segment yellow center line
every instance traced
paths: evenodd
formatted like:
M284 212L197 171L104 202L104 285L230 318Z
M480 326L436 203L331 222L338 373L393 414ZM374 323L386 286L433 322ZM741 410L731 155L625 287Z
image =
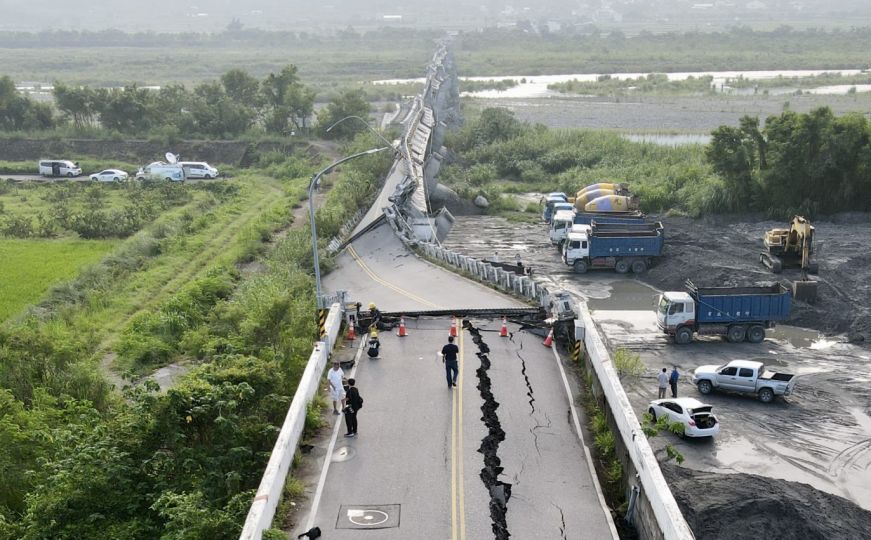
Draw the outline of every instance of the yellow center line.
M466 535L464 496L464 491L463 438L463 384L464 380L463 371L464 363L463 340L463 333L462 329L458 329L459 348L458 385L458 392L459 410L458 435L459 471L458 475L459 491L460 539L461 540L466 540Z
M392 284L378 277L362 260L356 252L353 247L349 245L347 248L352 257L363 270L371 279L384 286L391 289L400 294L430 307L436 308L440 308L440 306Z
M455 392L452 398L452 413L451 436L451 540L458 540L457 533L457 455L456 449L457 447L457 397Z

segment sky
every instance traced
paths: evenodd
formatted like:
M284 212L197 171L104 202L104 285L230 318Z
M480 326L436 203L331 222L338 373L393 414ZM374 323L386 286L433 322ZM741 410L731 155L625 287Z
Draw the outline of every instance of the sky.
M221 32L234 18L247 28L320 32L351 27L365 29L388 25L414 27L469 29L511 25L524 20L555 25L643 26L650 29L680 27L689 29L741 24L774 26L778 24L832 26L871 25L871 0L506 0L148 0L0 0L0 31L88 30L117 29L127 32Z

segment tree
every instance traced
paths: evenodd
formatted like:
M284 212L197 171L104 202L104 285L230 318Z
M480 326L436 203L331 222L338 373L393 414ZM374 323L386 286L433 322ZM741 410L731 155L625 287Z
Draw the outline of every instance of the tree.
M52 115L51 108L48 104L37 103L26 97L19 94L12 79L8 76L2 76L0 80L0 129L13 130L36 129L46 129L54 126L54 119Z
M234 101L252 106L256 105L260 97L258 94L259 88L259 81L254 77L242 70L238 69L234 69L225 73L221 78L221 82L227 95Z
M125 133L129 133L146 131L156 126L155 117L155 100L152 92L134 85L109 91L105 99L101 100L99 104L100 120L103 126L108 129L113 129Z
M194 95L191 106L191 112L195 130L201 133L219 137L229 135L237 135L243 132L253 125L254 119L254 112L252 108L234 101L226 93L222 85L216 82L199 84L194 91Z
M54 86L53 93L56 105L61 112L72 121L75 127L82 127L94 124L97 114L96 94L90 87L70 87L58 81L54 81Z
M754 172L758 162L755 144L745 132L740 129L728 126L719 126L712 134L712 139L705 151L706 156L715 171L725 180L727 193L724 194L729 207L723 210L733 210L745 209L752 200L754 195Z
M261 92L265 105L264 110L266 130L275 133L285 133L291 125L297 129L306 128L306 120L313 112L315 93L301 84L298 75L296 66L288 65L278 74L270 73L261 84Z
M325 138L351 139L356 133L366 129L359 121L348 121L337 125L327 133L327 128L343 118L350 116L356 116L364 119L368 118L371 106L365 98L362 90L348 90L333 98L325 108L318 113L318 132Z

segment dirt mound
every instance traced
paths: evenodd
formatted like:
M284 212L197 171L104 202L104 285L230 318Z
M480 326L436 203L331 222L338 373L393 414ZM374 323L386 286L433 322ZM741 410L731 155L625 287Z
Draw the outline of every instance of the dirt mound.
M786 270L781 274L773 274L759 262L763 232L772 228L785 226L785 222L730 216L715 216L702 219L662 218L666 233L666 255L641 279L662 290L683 290L687 277L699 286L726 286L760 284L779 282L790 288L792 281L800 278L799 270ZM852 213L815 220L815 259L819 264L817 301L812 305L795 301L789 321L792 325L815 329L826 334L846 334L851 342L871 342L871 306L867 303L871 295L871 256L867 252L867 241L871 236L871 215Z
M827 540L836 538L871 539L871 513L843 498L820 491L806 484L740 473L728 474L702 472L669 464L662 464L662 470L688 523L699 540L727 538L734 539L768 538L806 540Z

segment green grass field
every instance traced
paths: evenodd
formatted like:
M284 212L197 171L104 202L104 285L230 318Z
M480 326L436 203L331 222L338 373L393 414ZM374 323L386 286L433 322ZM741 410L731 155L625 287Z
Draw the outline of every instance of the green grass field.
M71 279L83 268L98 261L119 243L115 241L51 240L33 240L1 239L0 244L0 322L19 313L23 308L39 300L52 285L58 282Z

